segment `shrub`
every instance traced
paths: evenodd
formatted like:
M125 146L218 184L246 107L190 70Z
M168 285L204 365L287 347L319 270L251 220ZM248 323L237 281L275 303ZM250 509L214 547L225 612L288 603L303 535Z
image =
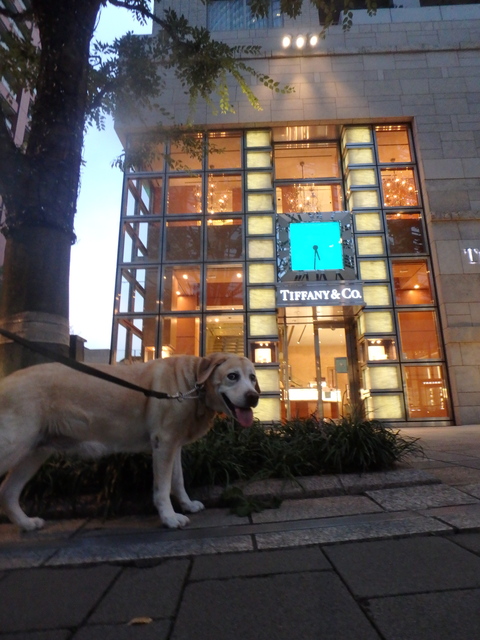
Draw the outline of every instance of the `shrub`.
M291 478L328 473L341 473L386 470L409 455L422 453L417 439L407 437L377 421L364 419L358 410L338 421L317 419L313 416L307 419L296 419L264 426L256 423L249 429L241 428L230 419L217 417L210 432L200 440L184 448L183 455L185 482L188 488L217 485L228 486L236 482L270 478ZM51 502L53 507L60 504L60 511L72 515L89 513L106 516L121 512L142 513L153 511L151 496L152 478L151 456L144 454L118 454L95 461L87 461L56 456L50 459L25 489L24 498L40 513L44 513Z

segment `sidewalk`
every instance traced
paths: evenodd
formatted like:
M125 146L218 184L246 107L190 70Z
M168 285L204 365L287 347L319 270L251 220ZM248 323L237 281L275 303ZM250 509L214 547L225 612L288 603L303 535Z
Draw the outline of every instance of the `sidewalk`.
M191 525L183 531L159 529L157 518L123 518L111 521L85 520L50 522L44 531L21 535L9 524L0 525L0 637L33 640L155 638L159 640L276 639L330 639L477 639L480 626L480 426L404 429L402 434L420 437L426 454L393 471L375 474L325 476L300 480L304 488L277 480L253 484L247 490L256 495L283 495L283 506L242 519L216 507L191 516Z

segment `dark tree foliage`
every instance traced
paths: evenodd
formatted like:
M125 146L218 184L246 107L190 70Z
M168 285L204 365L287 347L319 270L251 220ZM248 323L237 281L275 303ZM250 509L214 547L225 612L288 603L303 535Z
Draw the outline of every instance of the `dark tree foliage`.
M172 10L162 10L161 0L27 0L24 12L11 9L12 4L0 2L0 14L14 22L16 29L2 33L0 74L8 77L11 85L30 89L34 95L28 139L20 149L14 143L4 117L0 119L0 193L6 209L6 217L2 230L7 240L0 304L0 325L64 353L68 348L68 291L70 248L75 239L74 225L85 128L92 122L101 128L105 115L141 107L156 110L160 118L159 131L168 130L168 114L154 102L164 87L165 80L159 69L175 74L182 83L192 105L201 98L223 111L231 109L226 79L233 76L256 108L258 103L243 76L252 74L274 91L291 91L288 87L282 89L273 79L258 73L247 64L248 57L260 53L257 47L232 47L213 39L207 29L190 26L185 18ZM157 37L136 37L130 34L112 43L93 42L93 34L101 9L108 4L128 10L138 21L154 20L161 28ZM10 343L0 342L0 376L35 362L35 357ZM340 0L310 0L318 9L324 26L329 27ZM301 13L303 0L281 0L282 11L293 18ZM252 10L259 15L266 15L269 0L251 0ZM345 20L351 21L350 1L340 2L346 7ZM50 323L49 338L42 339L45 320ZM40 45L32 39L32 24L38 29Z

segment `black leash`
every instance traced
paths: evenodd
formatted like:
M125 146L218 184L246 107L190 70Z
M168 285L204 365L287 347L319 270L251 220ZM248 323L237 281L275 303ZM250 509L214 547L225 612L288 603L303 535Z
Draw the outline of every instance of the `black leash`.
M0 328L0 334L30 350L39 354L53 361L78 371L127 388L133 390L143 393L145 396L160 399L175 399L180 401L184 399L194 399L193 392L198 392L202 385L197 386L192 390L183 394L179 393L172 395L162 392L152 390L139 386L80 362L53 352L45 348L35 344L7 330Z

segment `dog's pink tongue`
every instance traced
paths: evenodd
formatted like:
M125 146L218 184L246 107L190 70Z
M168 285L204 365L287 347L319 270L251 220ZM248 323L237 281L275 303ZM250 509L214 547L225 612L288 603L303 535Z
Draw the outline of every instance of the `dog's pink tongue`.
M235 414L236 418L242 427L250 427L253 422L253 412L250 408L248 409L243 409L239 407L235 407Z

